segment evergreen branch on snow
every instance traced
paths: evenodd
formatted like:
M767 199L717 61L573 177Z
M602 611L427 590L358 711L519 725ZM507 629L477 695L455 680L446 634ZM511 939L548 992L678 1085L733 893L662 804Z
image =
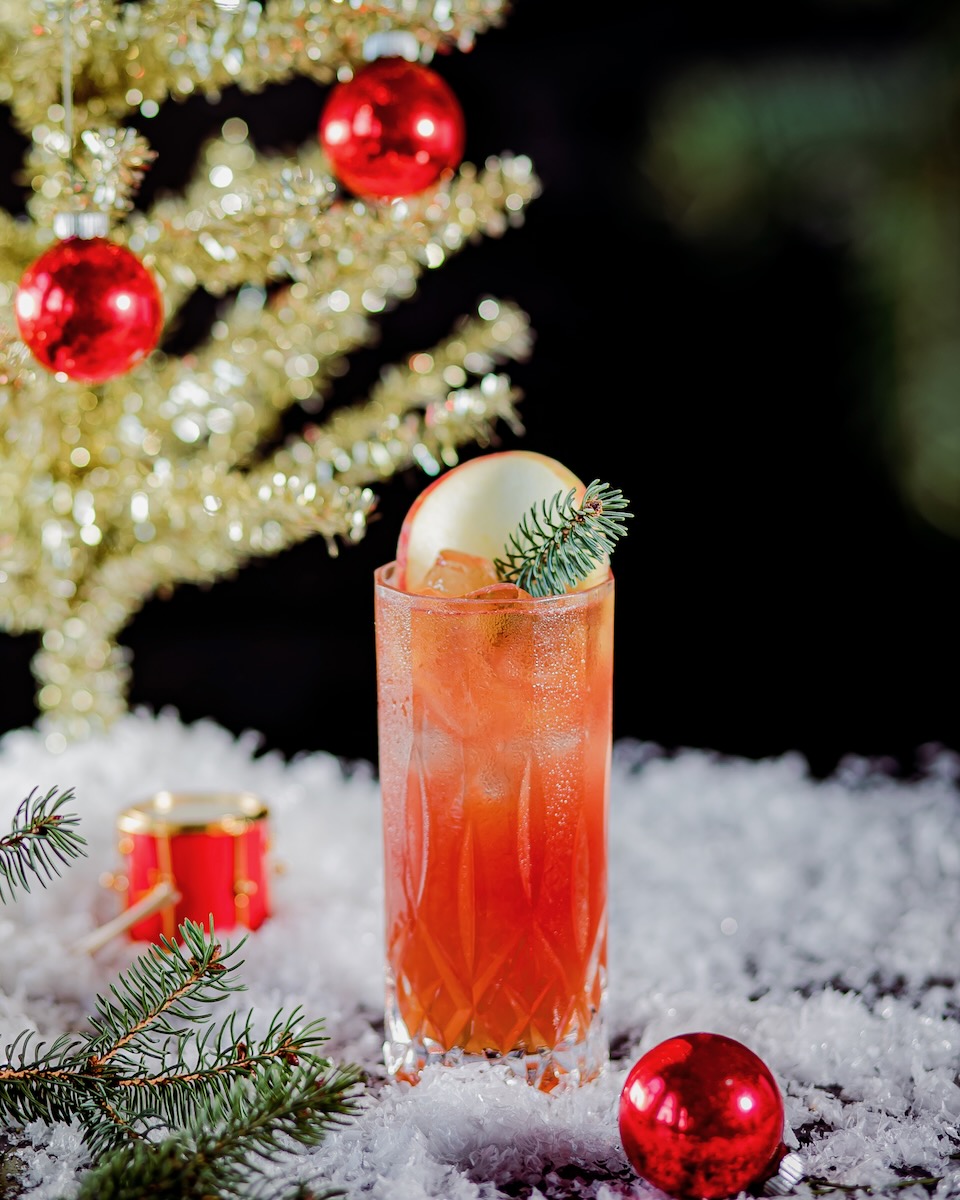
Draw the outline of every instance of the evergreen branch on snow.
M126 1113L134 1120L158 1120L165 1127L180 1127L191 1120L198 1092L210 1100L226 1101L239 1079L257 1079L271 1072L277 1064L291 1068L305 1066L316 1073L329 1069L329 1062L317 1052L326 1039L321 1022L303 1023L299 1008L288 1014L276 1013L266 1034L258 1041L253 1031L253 1013L243 1021L233 1013L218 1026L169 1039L165 1045L142 1045L137 1056L125 1055L122 1064L123 1075L114 1081Z
M36 788L20 804L13 819L10 833L0 836L0 900L4 903L13 898L16 889L30 890L29 876L33 875L46 887L46 881L60 874L60 865L85 854L85 840L75 829L79 819L73 814L62 812L63 806L73 799L72 789L59 796L55 787L42 797L37 797Z
M89 1031L61 1036L47 1049L30 1033L22 1033L6 1051L6 1065L0 1065L0 1118L13 1124L79 1120L92 1155L98 1156L130 1142L144 1140L196 1122L208 1108L227 1111L240 1081L269 1099L279 1077L292 1081L300 1070L318 1077L332 1070L330 1062L317 1052L325 1039L320 1022L302 1023L300 1010L275 1015L259 1041L254 1034L252 1014L242 1021L235 1013L216 1026L209 1025L209 1006L243 987L233 981L238 946L224 955L211 930L208 937L200 926L188 921L181 927L182 947L164 939L163 948L153 945L111 986L109 999L100 995ZM325 1118L321 1112L303 1117L308 1124ZM357 1076L351 1067L341 1073L355 1083Z
M214 939L212 921L209 940L201 926L189 921L181 927L183 947L162 937L162 946L151 946L110 988L112 998L97 997L97 1014L91 1018L92 1033L84 1038L85 1053L98 1071L116 1071L116 1057L150 1047L149 1039L159 1034L180 1038L184 1036L179 1022L206 1021L210 1015L197 1006L213 1003L227 993L242 990L244 985L234 983L231 977L239 963L231 962L241 945L225 953Z
M194 1200L241 1195L285 1195L279 1186L269 1187L265 1174L251 1190L251 1183L266 1164L276 1162L297 1147L313 1147L320 1143L330 1128L351 1116L356 1110L359 1073L352 1068L330 1068L319 1075L314 1065L301 1064L292 1073L274 1060L256 1080L234 1080L226 1091L211 1096L175 1133L158 1142L139 1140L128 1142L104 1158L83 1180L76 1200L141 1200L145 1194L159 1200ZM339 1194L329 1190L309 1191L314 1200ZM287 1194L307 1195L302 1187Z

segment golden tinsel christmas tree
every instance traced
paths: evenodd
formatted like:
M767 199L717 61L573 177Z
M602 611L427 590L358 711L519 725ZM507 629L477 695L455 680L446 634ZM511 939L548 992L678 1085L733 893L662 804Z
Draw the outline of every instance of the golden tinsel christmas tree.
M530 336L525 314L509 304L484 296L443 342L384 370L367 399L282 440L284 414L295 407L316 414L352 351L374 339L377 316L415 293L420 276L481 236L499 236L518 221L539 187L528 158L512 155L448 169L432 187L406 198L362 199L339 183L317 138L289 157L258 152L243 121L232 116L202 149L194 178L183 191L139 209L136 189L155 155L143 131L162 106L199 93L214 103L228 86L251 92L301 76L331 86L363 69L377 38L404 36L408 59L428 64L438 51L469 52L477 36L506 17L503 0L383 0L375 5L331 0L240 0L235 4L172 0L128 4L99 0L0 0L0 99L30 142L21 173L30 190L25 215L0 214L0 627L11 633L39 630L43 642L33 661L41 723L53 751L106 725L124 711L130 656L116 639L148 597L186 581L208 581L319 533L331 550L362 537L378 483L414 464L431 474L456 461L458 445L487 441L499 421L517 428L516 391L499 367L528 353ZM119 376L92 384L42 365L21 338L15 307L26 269L66 231L81 234L85 223L137 257L157 281L169 332L198 288L223 301L207 341L180 357L158 348Z

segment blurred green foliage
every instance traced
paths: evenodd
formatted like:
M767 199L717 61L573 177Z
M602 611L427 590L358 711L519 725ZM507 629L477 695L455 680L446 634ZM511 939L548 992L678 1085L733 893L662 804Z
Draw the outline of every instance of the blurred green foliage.
M689 235L755 240L797 223L848 252L865 318L869 338L866 388L877 405L884 453L906 503L934 527L960 538L960 13L954 9L917 39L880 51L865 38L863 47L766 60L747 68L708 64L676 81L661 98L642 165L672 222ZM872 5L848 4L866 14Z

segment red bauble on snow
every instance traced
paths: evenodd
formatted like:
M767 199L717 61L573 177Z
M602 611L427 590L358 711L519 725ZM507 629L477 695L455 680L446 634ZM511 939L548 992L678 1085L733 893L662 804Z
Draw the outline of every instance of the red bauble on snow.
M24 272L15 299L15 313L21 336L36 358L52 372L62 372L77 381L98 383L125 372L157 346L163 319L162 301L154 278L133 253L105 238L68 237L48 249Z
M446 170L456 168L462 159L465 136L464 117L457 98L445 81L427 66L398 57L382 57L359 69L352 79L335 85L320 117L319 138L339 182L356 195L364 198L389 199L413 195L435 184Z
M770 1177L777 1171L777 1161L783 1149L784 1109L781 1094L771 1072L757 1055L741 1043L723 1035L697 1031L668 1039L644 1054L629 1071L620 1096L619 1125L623 1147L637 1174L672 1196L713 1199L732 1196Z

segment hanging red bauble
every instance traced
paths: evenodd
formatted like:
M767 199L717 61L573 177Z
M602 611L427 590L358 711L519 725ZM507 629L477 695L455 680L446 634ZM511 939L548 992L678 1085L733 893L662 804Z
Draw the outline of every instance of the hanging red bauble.
M24 272L15 299L16 318L22 338L38 360L52 372L62 372L74 380L96 384L125 372L152 350L159 340L163 318L162 300L154 278L133 253L103 237L68 237L49 248Z
M783 1151L784 1109L781 1094L771 1072L757 1055L741 1043L723 1035L699 1032L669 1038L643 1055L629 1071L620 1096L619 1129L624 1149L637 1174L672 1196L710 1200L732 1196L772 1176L778 1169L777 1161Z
M448 84L427 66L398 57L382 57L359 69L351 80L335 85L320 117L319 138L339 182L357 196L386 200L413 195L435 184L446 170L458 167L464 150L465 130L462 108Z

